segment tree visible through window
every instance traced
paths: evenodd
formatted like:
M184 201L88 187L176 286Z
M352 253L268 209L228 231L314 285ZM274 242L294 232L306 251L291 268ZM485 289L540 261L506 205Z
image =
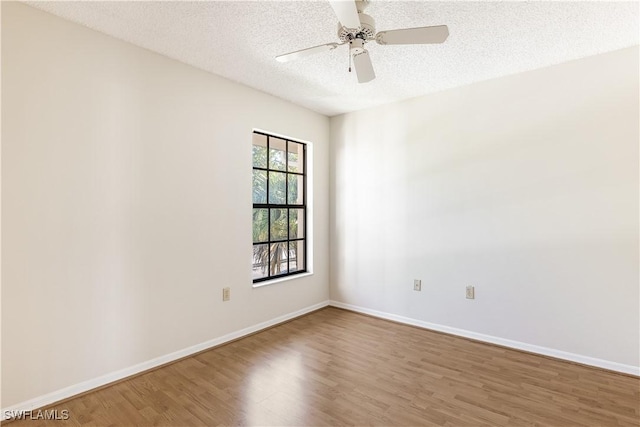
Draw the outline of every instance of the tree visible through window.
M284 276L306 272L306 144L254 131L252 152L253 160L253 283Z

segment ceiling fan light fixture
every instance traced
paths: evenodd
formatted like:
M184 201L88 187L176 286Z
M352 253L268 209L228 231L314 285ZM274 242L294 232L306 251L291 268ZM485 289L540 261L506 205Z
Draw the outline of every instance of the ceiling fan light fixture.
M364 43L365 43L363 39L359 38L355 38L349 41L349 43L350 55L356 55L365 52Z

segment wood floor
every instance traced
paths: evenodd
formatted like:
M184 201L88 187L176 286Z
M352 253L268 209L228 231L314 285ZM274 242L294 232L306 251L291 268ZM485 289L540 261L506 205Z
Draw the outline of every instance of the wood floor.
M451 426L510 425L597 426L640 425L640 379L393 323L333 308L326 308L277 327L60 404L49 409L70 411L68 421L13 421L11 427L48 425L59 427L70 425L114 426L147 425L262 425L310 426L333 425L374 425L397 426L446 425Z

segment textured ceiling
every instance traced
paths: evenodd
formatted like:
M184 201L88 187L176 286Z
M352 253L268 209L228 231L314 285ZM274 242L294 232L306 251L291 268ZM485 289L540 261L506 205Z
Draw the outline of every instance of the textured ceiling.
M91 28L331 116L497 77L529 70L639 44L639 2L496 2L372 1L365 12L374 17L378 31L401 28L447 24L451 35L444 44L417 46L381 46L374 42L367 44L377 77L371 83L357 84L355 73L348 73L348 50L346 46L288 63L279 63L273 59L277 55L317 45L336 41L337 20L328 1L177 1L103 2L99 1L51 2L24 2L30 5Z

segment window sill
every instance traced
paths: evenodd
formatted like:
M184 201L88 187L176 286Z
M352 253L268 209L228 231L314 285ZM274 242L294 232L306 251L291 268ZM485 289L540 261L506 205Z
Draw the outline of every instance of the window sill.
M295 275L287 276L280 278L263 282L253 283L252 288L258 288L268 286L276 284L283 282L294 280L306 277L312 276L314 274L311 272L307 272L305 273L297 274Z

